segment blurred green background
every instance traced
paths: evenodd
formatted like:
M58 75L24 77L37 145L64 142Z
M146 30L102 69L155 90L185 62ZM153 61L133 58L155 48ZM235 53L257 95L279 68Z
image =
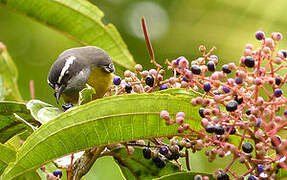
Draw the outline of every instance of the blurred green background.
M106 24L111 23L116 26L134 57L137 63L143 64L146 69L153 68L149 61L146 45L141 32L140 17L145 15L147 22L152 42L157 59L162 65L166 58L172 59L182 55L191 60L199 56L198 46L202 44L209 48L213 46L217 47L215 54L219 56L221 64L232 61L238 62L246 43L253 43L257 48L261 43L255 40L254 35L257 30L263 30L268 37L272 32L277 31L281 32L283 36L287 35L287 24L285 16L287 1L283 0L268 1L266 0L203 0L199 1L187 0L159 0L155 1L141 0L107 0L103 1L95 0L90 1L96 5L106 14L103 20ZM19 84L20 90L25 100L30 100L29 85L29 81L34 79L36 98L49 103L56 105L52 90L47 83L47 75L50 67L60 53L69 48L80 46L79 44L64 36L60 33L53 30L26 17L16 13L4 7L0 7L0 41L4 43L7 47L18 68L19 74ZM111 170L117 167L108 164L99 162L95 168L102 168L103 175L97 173L97 178L93 175L94 179L108 179L118 177L119 172ZM279 49L287 46L287 40L284 39L279 45ZM111 161L108 158L102 162Z

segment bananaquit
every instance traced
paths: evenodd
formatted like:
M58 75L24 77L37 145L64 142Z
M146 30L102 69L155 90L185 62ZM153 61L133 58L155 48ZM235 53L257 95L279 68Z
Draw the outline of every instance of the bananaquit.
M48 78L48 82L50 86L54 89L57 102L58 103L61 96L62 96L65 102L74 104L78 103L79 93L85 86L87 84L94 88L96 92L95 96L92 97L95 99L103 97L107 90L111 87L113 78L114 66L108 54L103 50L97 47L93 46L82 47L69 49L60 54L58 58L52 66L49 73Z

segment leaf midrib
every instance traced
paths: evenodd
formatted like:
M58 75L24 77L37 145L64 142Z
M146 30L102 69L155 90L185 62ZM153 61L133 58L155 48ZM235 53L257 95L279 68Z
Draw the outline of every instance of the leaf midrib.
M77 123L67 126L64 128L58 130L53 133L52 133L48 136L47 136L43 139L37 142L38 143L31 147L30 147L28 151L24 154L21 157L21 158L15 161L16 163L25 158L28 153L34 149L34 147L35 147L43 142L50 137L54 136L54 135L63 130L68 129L72 127L77 126L84 124L89 123L93 121L110 118L111 117L125 116L136 115L153 114L158 114L161 112L138 112L136 113L130 113L116 114L107 116L103 116L98 118L94 118L89 120ZM30 168L25 170L13 176L12 178L17 176L34 169L34 167L32 167ZM41 163L44 164L50 161L51 160ZM79 149L79 151L83 150L85 149ZM109 143L107 144L102 144L104 145L108 145ZM155 137L159 137L161 136L157 136ZM127 141L123 141L121 142L125 142ZM194 118L189 118L192 119ZM175 133L174 135L176 135Z
M104 33L108 34L109 36L116 45L120 50L126 57L129 57L129 53L128 55L127 52L119 46L119 43L115 40L113 36L111 36L110 32L105 29L111 28L110 27L110 24L106 25L106 28L105 27L102 23L100 20L100 22L97 20L87 15L80 11L78 11L72 7L69 6L60 2L52 0L48 0L51 1L53 3L57 3L65 7L69 8L74 11L80 14L85 17L87 17L94 22L98 22L95 24L99 23L97 24L102 27ZM59 29L55 27L48 25L45 21L41 21L35 18L36 17L29 16L25 13L20 11L15 8L12 8L10 5L0 2L0 6L2 3L2 5L14 10L15 11L20 14L22 14L31 19L45 25L46 26L55 30L62 33L71 39L76 41L85 46L89 45L88 44L88 43L82 41L77 37L73 36L71 33L62 31ZM120 61L117 61L116 63L124 67L129 68L125 64ZM125 46L127 45L122 44ZM102 18L103 17L99 18L102 19Z

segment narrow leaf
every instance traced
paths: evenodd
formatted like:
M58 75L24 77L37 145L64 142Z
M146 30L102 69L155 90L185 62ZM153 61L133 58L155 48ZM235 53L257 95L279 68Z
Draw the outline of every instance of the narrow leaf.
M2 174L4 170L8 165L11 162L15 161L16 156L16 152L12 149L10 148L6 145L0 144L0 175Z
M105 50L110 55L114 62L128 69L133 69L135 63L131 55L116 28L112 24L104 25L101 20L104 16L103 12L94 5L85 0L0 0L0 4L4 5L44 24L63 33L74 40L84 45L92 45L97 46Z
M0 72L1 88L0 86L1 92L1 99L15 101L22 101L22 98L19 91L17 83L18 77L18 72L16 67L5 46L0 42Z
M203 177L204 176L208 176L209 178L209 180L214 180L214 178L212 174L197 172L178 172L180 173L175 173L164 176L160 177L162 178L158 178L155 180L180 180L178 179L183 180L191 180L196 178L193 178L197 175L199 175Z
M19 133L25 131L23 130L29 129L26 124L21 121L14 116L14 112L15 113L29 123L34 126L38 126L41 124L34 120L34 119L30 114L29 110L26 108L25 104L21 103L13 102L4 101L0 102L0 120L1 118L0 125L0 142L3 143L7 141L10 138Z
M108 97L91 102L64 113L52 120L42 126L29 137L18 152L16 162L9 165L10 167L6 169L5 177L7 180L19 176L25 172L31 171L52 160L70 153L93 147L146 138L167 136L178 135L177 129L178 125L166 126L164 120L159 118L160 111L165 110L169 111L171 115L175 115L177 112L182 111L186 113L186 122L195 129L199 129L200 125L199 116L197 112L198 108L193 107L190 103L190 96L178 96L155 94L136 94L134 95L128 95Z
M7 145L0 144L0 176L8 165L9 163L15 161L16 155L16 151L15 151L7 146ZM36 180L40 180L40 178L38 174L34 171L32 171L27 173L16 179L19 180L32 180L30 179ZM1 180L1 176L0 178Z
M128 154L126 150L126 148L120 148L113 151L117 154L114 157L115 161L119 166L126 179L132 180L133 179L151 179L163 176L164 175L171 174L169 173L179 172L179 167L174 164L170 161L166 161L166 166L163 168L158 168L155 164L151 159L148 160L143 157L142 148L135 148L135 150L132 155L128 156Z

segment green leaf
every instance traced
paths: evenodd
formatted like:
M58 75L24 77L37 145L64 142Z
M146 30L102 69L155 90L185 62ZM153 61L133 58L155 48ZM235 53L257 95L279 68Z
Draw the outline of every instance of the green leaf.
M133 69L135 64L134 60L117 30L112 24L104 25L101 20L104 16L103 12L96 7L96 6L85 0L0 0L0 4L4 5L44 24L63 33L74 40L84 45L92 45L97 46L105 50L111 57L114 62L128 69Z
M10 148L6 145L0 144L0 176L3 173L4 169L8 166L9 162L13 162L15 160L16 156L16 152L12 149Z
M81 105L85 104L93 100L93 95L97 94L96 93L95 89L90 86L87 83L86 86L83 90L82 89L79 93L79 100L78 104Z
M180 173L175 173L164 176L161 177L156 179L157 180L180 180L178 179L183 180L190 180L194 179L194 178L196 175L207 176L209 177L209 180L214 180L213 176L212 175L212 174L197 172L178 172Z
M180 95L185 95L191 97L189 98L194 98L199 96L203 96L204 95L200 93L192 90L188 91L186 89L182 88L168 88L170 89L158 91L157 93L162 94Z
M31 171L52 160L70 153L97 146L102 146L119 142L124 142L139 139L157 137L178 135L177 129L178 125L165 126L165 121L159 118L160 111L165 110L169 111L172 116L181 111L185 112L186 116L185 121L193 128L199 130L200 126L200 118L197 112L198 108L191 105L189 96L174 96L166 94L134 94L130 95L114 96L96 100L61 114L54 119L43 125L28 138L18 152L16 162L9 165L5 174L6 180L19 176L25 172Z
M128 156L128 154L126 150L126 148L120 148L113 151L117 154L114 157L115 161L119 166L126 179L130 180L133 179L150 179L158 177L179 171L179 167L171 162L172 161L167 161L165 167L163 168L158 168L155 164L151 159L148 160L143 157L142 148L134 148L135 150L132 155Z
M39 100L30 100L26 105L27 109L29 109L31 113L32 116L38 121L42 124L44 124L50 120L54 118L63 112L61 110L57 108L52 106L52 105L46 103Z
M0 102L0 120L1 118L0 125L0 143L4 143L5 142L10 138L19 133L22 132L27 129L31 129L22 121L21 121L15 117L14 113L15 113L29 123L34 126L37 126L41 124L36 121L35 121L33 117L31 116L29 111L23 103L12 102L4 101L5 102Z
M0 144L0 175L1 175L6 167L7 167L9 163L15 161L16 155L16 151L15 151L7 146L7 145ZM27 173L16 179L19 180L32 180L30 179L36 180L40 179L39 175L34 171L32 171ZM0 178L1 180L1 176Z
M284 180L282 179L286 179L287 175L287 170L280 168L277 174L276 175L276 179L280 180L280 179Z
M0 42L0 77L1 81L0 85L1 91L1 99L13 101L22 101L22 98L19 91L17 83L18 77L18 72L16 67L5 46Z

